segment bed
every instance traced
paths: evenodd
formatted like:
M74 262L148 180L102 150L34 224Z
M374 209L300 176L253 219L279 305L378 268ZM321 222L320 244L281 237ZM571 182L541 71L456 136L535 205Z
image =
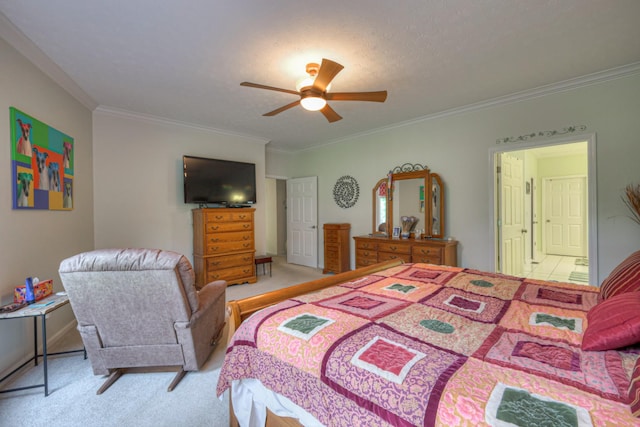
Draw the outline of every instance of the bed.
M231 420L231 425L239 425L416 426L488 425L501 426L640 426L638 398L640 385L640 347L635 345L640 339L640 251L620 264L600 287L531 280L462 268L389 261L254 297L229 303L231 336L217 387L218 397L230 389Z

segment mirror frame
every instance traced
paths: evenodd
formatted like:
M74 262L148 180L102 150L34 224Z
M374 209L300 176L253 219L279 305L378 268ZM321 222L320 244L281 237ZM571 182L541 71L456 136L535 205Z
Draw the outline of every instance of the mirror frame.
M438 184L440 191L438 203L438 206L433 206L433 203L428 203L431 207L431 212L430 216L431 220L430 229L431 230L430 237L439 238L444 238L444 201L445 203L444 194L444 187L441 177L436 173L431 173L430 176L431 183L430 184L430 191L429 193L431 201L432 199L433 182L436 182ZM439 209L438 216L440 222L439 227L439 233L433 233L433 220L434 214L433 209Z
M377 194L381 186L388 183L388 178L383 178L378 181L372 191L372 235L380 234L382 233L378 230L377 217ZM388 235L389 225L389 218L387 212L386 230L385 234ZM388 195L389 190L387 187L387 207L389 203Z
M445 196L445 191L442 179L437 173L432 173L426 166L418 165L405 164L390 171L387 177L379 180L376 184L372 191L372 235L378 235L382 234L378 231L377 216L377 193L380 187L383 183L387 183L387 208L386 235L391 236L393 224L393 194L395 181L414 179L424 179L425 199L424 225L417 227L425 229L422 237L431 238L444 238L445 232L445 218L444 214ZM440 222L439 233L433 233L433 215L434 211L432 189L433 182L438 183L440 190L440 196L437 207Z

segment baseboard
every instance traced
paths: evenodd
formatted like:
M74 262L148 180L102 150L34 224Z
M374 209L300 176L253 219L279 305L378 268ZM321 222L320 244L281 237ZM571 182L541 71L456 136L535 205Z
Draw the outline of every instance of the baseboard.
M49 350L53 346L58 342L61 341L66 334L77 326L77 321L74 317L74 320L70 322L62 328L56 333L52 336L49 335L47 341L47 347ZM23 364L30 360L34 356L30 350L29 353L7 368L0 372L0 378L4 378L4 376L16 369ZM42 354L42 344L39 340L38 354ZM23 368L28 369L34 365L28 365ZM9 382L9 379L5 380Z

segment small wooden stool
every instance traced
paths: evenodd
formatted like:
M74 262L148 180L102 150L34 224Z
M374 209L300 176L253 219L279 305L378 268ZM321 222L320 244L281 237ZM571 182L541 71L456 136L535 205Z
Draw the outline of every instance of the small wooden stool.
M269 263L269 270L270 278L272 275L272 257L264 255L259 255L261 256L255 256L256 274L257 276L258 267L256 267L260 264L262 264L263 274L266 274L265 264Z

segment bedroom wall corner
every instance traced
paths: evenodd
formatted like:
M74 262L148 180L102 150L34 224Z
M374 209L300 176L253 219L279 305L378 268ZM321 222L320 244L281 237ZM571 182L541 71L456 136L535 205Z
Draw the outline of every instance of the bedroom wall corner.
M14 287L23 284L26 276L36 276L42 279L54 279L54 293L63 290L57 271L62 259L77 253L93 249L93 152L91 111L56 83L6 41L0 38L0 130L5 146L0 151L0 162L5 169L0 190L0 233L2 237L0 244L0 304L12 302ZM74 138L75 154L74 209L69 211L27 210L12 210L12 178L10 172L11 151L9 146L11 126L9 112L11 106ZM14 368L33 353L33 321L29 319L0 321L0 377ZM49 341L55 341L57 335L73 325L75 320L70 306L65 306L51 315L47 323Z

